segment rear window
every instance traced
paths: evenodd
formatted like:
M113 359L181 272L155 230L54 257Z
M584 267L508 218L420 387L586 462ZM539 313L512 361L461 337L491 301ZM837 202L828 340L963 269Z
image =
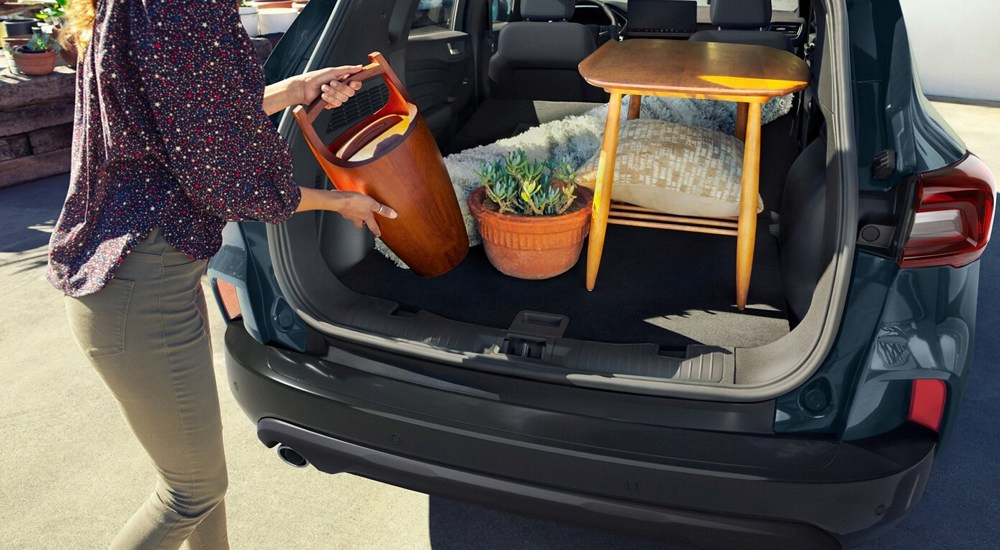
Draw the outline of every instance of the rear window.
M772 8L773 11L780 11L795 12L798 8L799 0L771 0ZM709 5L709 0L697 0L698 5L705 6Z
M491 17L491 21L496 22L506 22L511 20L511 8L512 10L511 1L505 0L491 0L490 5Z
M415 18L411 26L412 34L416 34L434 32L444 31L452 29L455 0L421 0L418 5Z

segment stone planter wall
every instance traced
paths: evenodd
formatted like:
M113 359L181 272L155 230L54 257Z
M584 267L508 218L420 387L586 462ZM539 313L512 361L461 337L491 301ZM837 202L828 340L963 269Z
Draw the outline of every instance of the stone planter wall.
M0 49L0 188L69 172L75 92L75 70L60 65L51 75L36 77L20 75L9 70L13 63L8 54ZM257 38L253 40L259 60L266 60L274 45L267 38Z
M70 168L70 152L74 103L75 72L67 67L58 67L54 73L39 77L29 77L13 73L6 69L11 58L5 55L0 64L4 69L0 74L0 188L67 172Z

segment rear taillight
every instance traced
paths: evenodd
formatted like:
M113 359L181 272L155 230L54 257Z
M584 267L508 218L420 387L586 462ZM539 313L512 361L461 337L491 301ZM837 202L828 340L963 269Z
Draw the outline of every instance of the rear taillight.
M990 237L996 193L995 180L987 166L977 157L970 154L951 166L920 174L913 224L904 243L900 266L904 268L943 266L961 267L974 261L980 257Z
M947 397L947 386L942 380L932 379L918 379L913 381L910 407L908 421L924 426L936 432L940 430L939 429L945 408Z
M227 321L236 319L242 316L241 309L236 288L231 284L223 280L214 279L217 294Z

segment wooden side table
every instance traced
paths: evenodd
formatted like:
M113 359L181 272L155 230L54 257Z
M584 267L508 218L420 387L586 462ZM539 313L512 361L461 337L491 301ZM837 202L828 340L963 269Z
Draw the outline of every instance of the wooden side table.
M740 207L736 231L737 243L736 303L740 311L745 307L752 268L758 197L761 118L762 105L771 98L804 89L809 83L809 70L803 60L788 52L761 46L679 40L633 39L606 43L579 64L580 73L586 81L607 91L611 96L599 160L588 249L586 285L588 290L593 290L600 264L609 216L622 101L625 95L631 96L627 118L638 118L641 95L733 101L737 103L736 136L744 141ZM674 228L695 231L704 231L705 225L670 225Z

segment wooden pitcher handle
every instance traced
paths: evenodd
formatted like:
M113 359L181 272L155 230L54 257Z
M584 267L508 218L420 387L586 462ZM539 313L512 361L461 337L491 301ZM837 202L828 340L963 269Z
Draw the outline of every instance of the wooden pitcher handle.
M383 67L375 63L367 64L361 71L350 76L341 82L346 84L357 81L363 81L371 77L385 73ZM314 122L319 115L325 108L326 103L321 94L308 105L304 107L305 114L310 123Z
M363 81L374 76L383 75L387 79L389 84L407 101L412 101L406 92L397 76L379 52L373 52L368 56L372 62L362 68L362 70L351 75L341 82L346 83ZM306 117L310 122L314 122L319 115L325 108L325 102L320 95L307 106L304 107Z
M399 110L406 112L406 103L412 103L410 96L404 89L400 80L379 51L369 53L370 64L364 66L362 70L349 76L343 82L348 83L356 81L362 81L374 76L382 75L390 89L389 103L382 109ZM325 102L320 95L308 105L299 105L293 108L293 115L315 156L331 163L335 163L336 159L319 137L313 125L318 116L325 110Z

